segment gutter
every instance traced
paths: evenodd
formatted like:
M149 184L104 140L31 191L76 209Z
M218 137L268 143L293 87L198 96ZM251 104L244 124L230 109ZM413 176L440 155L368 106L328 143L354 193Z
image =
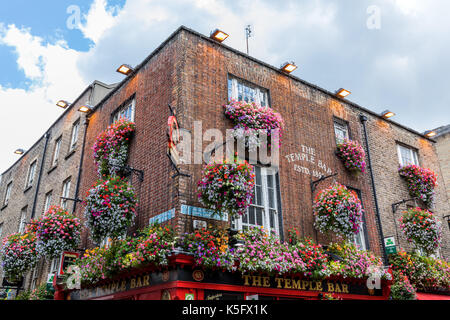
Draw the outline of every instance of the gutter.
M34 196L32 211L31 215L31 219L35 218L36 204L39 191L40 185L43 169L45 162L46 151L48 146L48 142L50 137L50 133L48 131L44 136L46 140L45 141L44 149L42 155L41 163L39 171L38 182L37 180L36 190Z
M379 209L378 200L374 178L373 171L370 154L370 148L369 146L366 126L366 122L368 119L366 115L360 114L360 120L362 124L364 133L365 142L367 149L368 167L370 170L370 174L373 191L374 199L376 214L377 221L379 228L378 227L379 232L380 240L382 247L382 254L385 267L388 265L388 262L386 250L384 242L384 236L381 221L380 213Z

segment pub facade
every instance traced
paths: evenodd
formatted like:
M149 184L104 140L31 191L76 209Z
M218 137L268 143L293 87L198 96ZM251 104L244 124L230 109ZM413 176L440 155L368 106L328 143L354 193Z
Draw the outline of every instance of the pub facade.
M124 118L135 123L136 129L130 141L127 163L127 176L139 200L134 224L126 234L131 235L155 222L173 227L177 234L190 233L200 226L214 225L244 230L257 226L282 240L288 239L288 230L295 228L301 237L311 238L314 242L326 245L337 238L319 233L314 226L313 203L318 192L338 182L356 194L364 210L360 230L352 240L358 248L370 251L386 260L385 237L399 234L391 204L409 198L408 191L397 171L399 166L413 161L434 171L440 181L442 177L433 140L426 136L292 75L185 27L180 27L163 43L92 107L87 116L88 121L79 175L79 198L85 196L98 179L98 169L91 157L97 137L116 120ZM120 273L116 277L76 290L68 290L60 278L54 277L55 299L195 299L202 300L225 299L305 299L321 299L324 294L332 293L343 299L388 299L390 281L381 280L381 288L371 289L366 280L335 278L316 279L298 274L279 275L210 271L198 267L192 256L177 250L170 255L168 266L164 268L148 267ZM232 221L225 216L214 215L200 203L197 194L203 166L216 155L224 141L210 134L209 130L218 129L224 138L228 129L233 129L233 123L225 117L223 107L231 100L253 102L277 111L284 120L284 130L277 160L270 165L256 163L254 167L255 181L254 200L243 216ZM357 140L370 158L367 170L359 175L350 173L336 155L336 146L345 139ZM434 211L440 220L449 210L449 202L442 186L437 184ZM189 133L182 137L190 137L189 150L184 149L180 159L170 149L175 133ZM83 230L80 248L89 249L98 245ZM441 256L448 257L449 229L444 227ZM83 221L85 207L81 204L74 206L74 214ZM408 248L407 239L397 236L397 247Z

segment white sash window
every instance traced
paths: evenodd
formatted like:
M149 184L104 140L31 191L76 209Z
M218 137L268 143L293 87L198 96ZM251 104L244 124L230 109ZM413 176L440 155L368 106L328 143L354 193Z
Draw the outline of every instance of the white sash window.
M278 205L279 201L278 196L277 181L278 177L275 171L268 168L254 166L255 179L255 183L253 203L249 207L246 214L234 221L234 228L241 230L245 230L251 227L259 226L264 228L267 233L279 235L279 214Z
M228 78L228 96L229 100L233 99L239 101L254 102L264 107L269 106L268 99L268 90L264 89L235 78Z

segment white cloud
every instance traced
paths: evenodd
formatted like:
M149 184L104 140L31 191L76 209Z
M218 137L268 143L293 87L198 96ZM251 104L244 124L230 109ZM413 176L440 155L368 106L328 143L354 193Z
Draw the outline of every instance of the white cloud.
M119 9L116 7L109 8L106 0L94 0L93 4L92 4L88 13L84 15L85 23L80 25L80 29L85 37L92 40L95 43L97 43L104 33L108 30L114 26L117 21L115 17Z

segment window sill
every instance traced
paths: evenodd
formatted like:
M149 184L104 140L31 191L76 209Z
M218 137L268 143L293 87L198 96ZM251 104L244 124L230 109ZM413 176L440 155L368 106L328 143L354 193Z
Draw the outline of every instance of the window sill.
M49 174L55 170L58 166L56 163L54 166L49 169L47 173Z
M7 209L8 204L5 204L0 210L1 211L3 211L6 207Z
M25 193L30 190L33 186L31 185L27 187L24 191L24 193Z
M65 160L67 160L76 152L77 148L75 146L74 148L70 150L68 154L65 156Z

